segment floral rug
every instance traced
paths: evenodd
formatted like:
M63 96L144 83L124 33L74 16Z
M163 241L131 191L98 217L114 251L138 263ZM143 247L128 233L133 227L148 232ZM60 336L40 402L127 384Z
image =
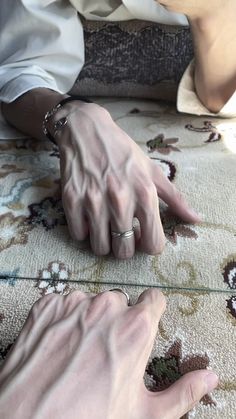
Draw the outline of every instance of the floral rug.
M169 178L178 185L194 208L199 211L203 219L202 224L197 226L187 225L168 215L163 207L162 218L167 239L165 251L161 256L153 257L138 253L130 261L117 261L111 255L103 258L95 257L90 251L87 243L77 244L69 236L60 198L59 161L57 148L49 142L40 143L30 139L0 142L0 359L3 360L19 332L33 302L49 292L62 294L77 288L96 292L116 286L126 289L134 300L144 288L156 286L162 288L168 300L168 307L160 325L158 339L145 374L146 385L153 390L162 390L186 372L199 368L212 368L220 375L220 387L211 395L204 398L201 403L188 417L200 419L223 418L232 419L236 417L236 258L235 191L236 169L236 120L222 120L178 114L172 105L141 100L99 99L98 103L103 103L117 122L164 171Z

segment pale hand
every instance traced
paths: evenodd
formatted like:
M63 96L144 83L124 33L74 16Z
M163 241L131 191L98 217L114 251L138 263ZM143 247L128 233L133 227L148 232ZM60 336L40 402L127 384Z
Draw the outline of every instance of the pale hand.
M227 7L228 8L235 7L235 0L207 0L209 1L203 0L156 0L159 4L163 5L166 9L172 12L184 14L191 19L203 19L208 18L215 15L219 15L223 13Z
M56 120L67 117L68 123L56 136L60 154L63 204L70 232L73 238L79 241L83 240L89 235L92 248L95 254L100 255L108 254L112 248L115 256L119 258L128 258L133 256L136 247L149 254L158 254L163 250L165 239L159 213L158 197L162 198L172 211L186 222L195 223L201 220L187 204L177 189L165 176L162 171L150 158L145 155L139 147L112 119L108 111L98 105L79 102L71 102L63 107L55 116ZM120 232L132 230L134 217L138 218L140 225L140 229L135 236L128 238L111 238L111 231Z
M168 389L159 393L151 393L145 387L143 377L152 348L159 321L165 309L165 300L163 295L155 290L149 290L144 292L134 306L128 308L125 296L117 292L105 292L96 296L77 291L67 296L51 295L40 299L34 306L16 342L0 372L0 405L1 419L122 419L178 419L194 406L204 395L216 387L218 380L214 373L206 370L192 372L186 375Z

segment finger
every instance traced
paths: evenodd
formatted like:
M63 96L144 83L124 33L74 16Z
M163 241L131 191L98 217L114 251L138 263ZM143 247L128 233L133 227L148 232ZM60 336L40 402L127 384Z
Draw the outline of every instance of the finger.
M63 204L64 209L67 221L69 231L71 236L74 240L81 241L85 240L88 235L89 231L88 225L83 208L83 205L82 200L77 199L72 201L68 198L66 194L63 194L62 198Z
M78 290L74 290L74 291L69 293L63 297L64 299L64 308L67 315L76 307L78 306L78 304L85 300L93 298L97 295L96 294L89 292L85 292Z
M140 362L142 362L143 374L144 374L147 363L150 356L156 335L158 329L158 325L161 317L165 310L166 306L166 301L164 295L159 290L155 289L148 289L141 294L135 304L129 308L126 318L127 330L134 335L133 336L132 340L136 342L136 349L141 351L140 356Z
M154 185L153 184L148 188L141 188L138 192L137 207L134 215L138 218L140 225L141 232L141 236L139 242L140 251L141 250L150 255L156 255L162 252L164 248L165 242L165 237L162 226L160 218L159 210L158 199Z
M110 214L110 221L112 245L112 249L115 257L122 259L126 259L130 258L134 255L135 249L135 236L133 230L134 206L132 198L126 189L118 188L113 183L110 178L108 186L108 194ZM130 232L127 236L123 233Z
M218 378L215 373L205 370L201 370L199 371L195 371L187 374L180 379L168 389L162 392L157 394L153 397L153 393L149 394L151 405L151 409L153 413L150 418L164 417L179 418L186 414L190 410L201 400L203 396L212 391L218 384Z
M129 294L125 292L125 291L118 288L115 288L108 291L113 292L119 295L119 297L124 303L125 301L125 305L130 305L130 299Z
M150 314L153 324L154 328L156 328L157 330L158 324L166 308L166 300L164 294L159 290L154 288L150 288L141 293L136 303L131 307L136 308L142 307L146 309Z
M100 256L104 256L110 253L110 247L111 249L110 240L111 242L110 235L110 229L108 219L105 215L103 216L94 218L90 218L89 223L90 239L91 247L95 255Z
M176 188L174 184L170 182L163 172L162 169L153 163L153 181L156 187L158 195L168 206L171 212L172 212L186 222L191 223L199 223L201 220L200 216L188 205L185 199L178 189Z
M113 291L112 292L108 291L105 291L98 294L93 298L91 299L89 307L86 314L86 319L87 325L92 326L90 325L95 324L98 328L99 321L104 321L103 328L105 323L114 323L114 319L122 312L127 309L127 301L126 297L122 293Z
M114 221L115 220L111 221L111 233L116 235L112 237L112 249L115 257L119 259L127 259L132 258L135 252L135 237L134 233L132 229L132 221L131 219L129 223L123 223L123 227L118 227L118 224ZM131 235L126 237L125 235L126 233ZM120 223L119 226L121 225Z
M91 190L87 192L84 202L84 205L86 209L86 214L88 219L90 240L91 246L94 253L99 256L107 255L110 251L110 229L108 215L107 211L102 194Z

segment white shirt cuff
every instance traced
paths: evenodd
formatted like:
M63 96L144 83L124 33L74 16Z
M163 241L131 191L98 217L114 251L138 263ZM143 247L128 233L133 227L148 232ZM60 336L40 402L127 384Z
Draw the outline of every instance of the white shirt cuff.
M218 117L229 118L236 117L236 91L228 101L218 113L214 113L210 111L204 106L198 97L195 89L194 78L194 59L188 67L185 72L179 85L177 99L177 108L179 112L193 114L198 115L202 115Z

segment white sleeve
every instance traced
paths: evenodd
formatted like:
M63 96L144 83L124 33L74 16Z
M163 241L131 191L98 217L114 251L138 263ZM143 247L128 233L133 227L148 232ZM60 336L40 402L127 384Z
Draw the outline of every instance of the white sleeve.
M194 59L188 67L185 72L179 85L177 99L177 108L180 112L198 115L214 116L215 117L229 118L236 117L236 91L228 101L218 113L213 113L206 108L203 104L198 97L195 89L194 76Z
M83 29L76 10L70 3L63 0L1 0L0 27L0 100L7 103L11 102L29 90L39 87L45 87L65 94L73 85L84 63L84 50Z

